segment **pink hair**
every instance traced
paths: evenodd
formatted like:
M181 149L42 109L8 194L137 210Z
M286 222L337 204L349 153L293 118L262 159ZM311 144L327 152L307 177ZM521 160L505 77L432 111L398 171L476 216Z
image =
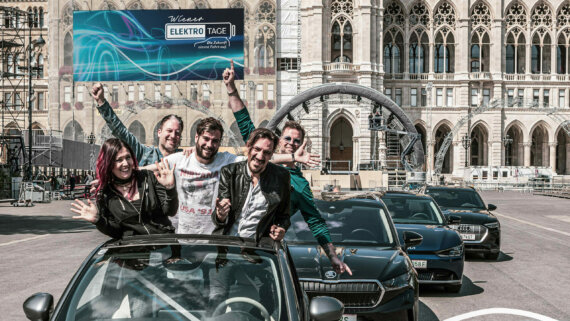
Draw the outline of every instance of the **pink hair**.
M100 150L97 161L96 168L96 176L99 182L95 195L99 195L99 191L103 191L106 186L112 182L113 175L112 172L116 156L123 147L129 151L134 164L133 173L139 169L137 160L131 147L119 139L115 138L107 139ZM131 189L129 196L130 197L135 193L135 189ZM135 180L135 175L132 175L132 179Z

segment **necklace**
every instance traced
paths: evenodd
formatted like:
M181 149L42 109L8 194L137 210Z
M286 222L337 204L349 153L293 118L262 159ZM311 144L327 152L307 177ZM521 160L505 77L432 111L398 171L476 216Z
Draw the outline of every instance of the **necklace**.
M132 186L130 182L129 183L120 185L116 184L115 185L116 187L122 191L122 193L124 193L128 192L131 188Z

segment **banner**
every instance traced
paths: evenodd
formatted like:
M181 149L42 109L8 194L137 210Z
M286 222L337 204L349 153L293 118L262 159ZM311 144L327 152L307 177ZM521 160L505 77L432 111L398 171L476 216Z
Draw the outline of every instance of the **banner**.
M181 80L221 80L224 69L230 66L229 60L233 58L237 79L243 79L244 51L244 9L208 9L206 10L167 10L75 11L73 17L73 72L75 81L97 82L120 81L158 81Z

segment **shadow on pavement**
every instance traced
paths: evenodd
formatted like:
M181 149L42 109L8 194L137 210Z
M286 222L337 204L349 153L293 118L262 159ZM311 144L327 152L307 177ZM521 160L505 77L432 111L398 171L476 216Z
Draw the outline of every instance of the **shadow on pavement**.
M95 228L94 224L84 221L76 220L69 218L54 216L25 216L0 214L0 235L26 234L69 233L84 232Z
M419 309L418 320L425 321L438 321L440 320L430 308L420 300L419 303Z
M473 262L485 262L489 263L500 262L504 262L513 260L513 256L509 255L514 253L505 253L501 251L497 260L495 260L485 259L482 254L474 253L466 254L466 261Z
M459 293L452 293L446 292L443 286L431 285L420 285L420 297L462 297L475 295L483 293L484 289L476 284L486 283L486 281L470 281L472 280L463 274L462 285L461 289Z

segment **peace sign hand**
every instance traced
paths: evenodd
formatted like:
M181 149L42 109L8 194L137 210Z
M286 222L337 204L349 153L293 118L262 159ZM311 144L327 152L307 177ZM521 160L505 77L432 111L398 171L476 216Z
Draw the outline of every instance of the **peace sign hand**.
M173 165L172 169L169 168L168 162L164 157L161 162L155 162L157 169L154 173L157 179L157 181L167 189L171 189L175 187L175 182L174 171L176 164Z
M233 93L237 91L237 88L235 84L235 77L234 64L233 60L234 59L230 60L230 69L226 68L223 73L223 80L227 90L228 94Z
M77 216L73 216L72 219L82 219L86 221L90 222L94 224L99 220L99 216L97 208L94 203L93 203L88 199L86 204L80 200L76 198L75 203L70 204L72 205L71 211L79 215Z

